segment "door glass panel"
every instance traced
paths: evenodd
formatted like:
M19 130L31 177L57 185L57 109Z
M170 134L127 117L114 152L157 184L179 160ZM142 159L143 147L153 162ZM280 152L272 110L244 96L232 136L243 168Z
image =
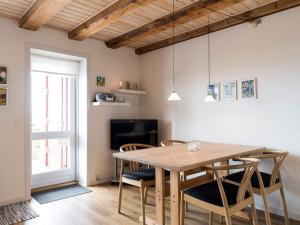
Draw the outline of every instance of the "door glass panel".
M32 140L32 174L38 174L45 173L62 170L69 169L71 168L70 145L70 139L46 139L42 140Z
M64 76L52 75L46 73L40 72L33 72L32 75L32 94L32 133L41 132L49 132L66 131L70 131L70 96L71 98L70 89L70 82L72 78Z

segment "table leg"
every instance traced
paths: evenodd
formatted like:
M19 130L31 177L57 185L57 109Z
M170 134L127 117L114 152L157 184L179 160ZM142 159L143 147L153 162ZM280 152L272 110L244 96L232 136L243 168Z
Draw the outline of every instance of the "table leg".
M222 171L220 175L224 177L224 176L228 176L229 174L229 170L224 170L226 171ZM229 165L229 160L224 160L226 161L222 161L220 164L223 166L225 166Z
M171 193L170 197L171 203L171 215L170 213L171 221L171 225L179 225L180 223L180 176L179 172L175 171L171 171L170 180L170 185Z
M156 192L156 215L157 221L156 221L158 225L165 225L165 176L164 169L157 167L155 169L156 182L155 186Z

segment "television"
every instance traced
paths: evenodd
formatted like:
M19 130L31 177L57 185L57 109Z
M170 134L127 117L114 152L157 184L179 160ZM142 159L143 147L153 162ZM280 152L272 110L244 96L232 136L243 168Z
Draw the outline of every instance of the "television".
M146 144L154 146L158 145L158 120L146 120L132 119L128 120L122 119L112 119L111 122L111 150L119 150L120 146L124 144L137 143Z

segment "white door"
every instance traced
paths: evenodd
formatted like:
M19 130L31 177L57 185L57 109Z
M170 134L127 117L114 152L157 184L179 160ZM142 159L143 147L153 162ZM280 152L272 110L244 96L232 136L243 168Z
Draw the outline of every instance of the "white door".
M32 188L36 188L75 180L75 142L75 120L76 87L76 77L62 74L35 71L31 70L31 138L32 160Z

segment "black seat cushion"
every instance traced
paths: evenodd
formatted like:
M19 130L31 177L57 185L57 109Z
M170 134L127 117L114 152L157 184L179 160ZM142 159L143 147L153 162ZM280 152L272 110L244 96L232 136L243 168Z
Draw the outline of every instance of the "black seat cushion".
M123 174L123 177L134 180L146 180L144 181L154 180L155 178L155 168L148 168L150 169L146 169L140 170L136 172L127 172ZM169 171L165 171L165 175L168 176L170 174Z
M219 206L223 206L223 204L219 188L216 180L208 183L194 187L184 191L184 193L200 200L205 202ZM229 207L230 205L234 205L236 204L236 200L239 188L239 186L224 182L222 182L227 199ZM250 196L248 192L246 192L245 198L247 198Z
M226 176L226 179L239 183L240 183L244 175L244 171L240 171ZM260 172L264 185L264 187L270 187L271 177L271 175L267 173L261 172ZM252 187L259 188L261 188L260 187L257 175L255 172L252 176L251 181L251 183ZM276 182L279 182L279 180L276 180Z

